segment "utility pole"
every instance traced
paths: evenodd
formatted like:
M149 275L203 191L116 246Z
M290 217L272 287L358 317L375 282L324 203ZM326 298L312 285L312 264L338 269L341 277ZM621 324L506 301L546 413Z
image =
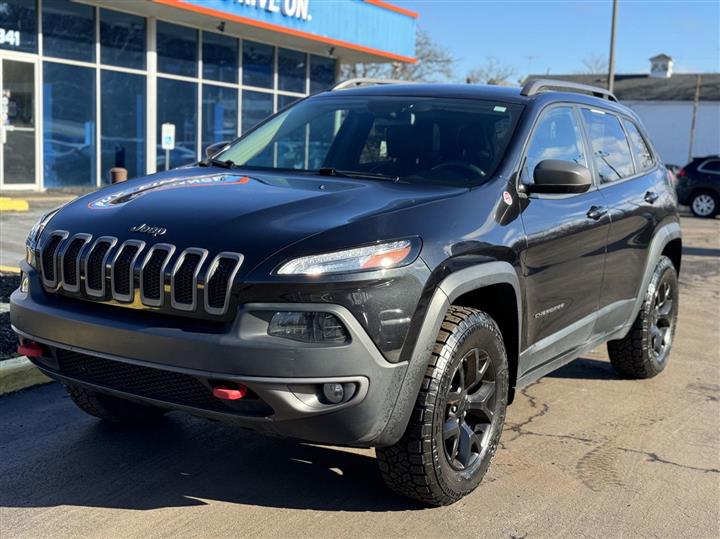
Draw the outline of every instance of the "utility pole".
M693 149L695 136L696 124L697 110L699 105L699 101L702 75L697 75L696 81L696 85L693 103L692 115L690 131L690 137L688 154L688 158L687 163L691 162L693 157Z
M608 90L612 93L614 90L615 64L615 46L616 26L617 12L618 0L613 0L610 43L609 61L608 72Z

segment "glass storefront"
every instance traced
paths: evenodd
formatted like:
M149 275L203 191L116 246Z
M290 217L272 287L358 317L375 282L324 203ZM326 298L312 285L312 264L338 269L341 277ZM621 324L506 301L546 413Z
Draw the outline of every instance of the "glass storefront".
M335 79L336 59L244 39L219 31L208 31L123 11L133 11L133 2L116 2L120 11L67 0L0 0L0 48L20 57L24 64L12 65L13 55L2 60L2 90L10 108L22 106L31 121L28 125L13 127L18 118L3 117L5 138L0 155L0 186L13 184L51 188L94 187L108 182L108 170L118 165L127 169L130 178L165 168L165 153L160 146L161 125L167 121L176 125L176 146L170 153L171 168L201 159L208 145L236 137L276 111L309 94L330 87ZM34 120L35 100L42 125ZM36 161L33 154L43 152Z

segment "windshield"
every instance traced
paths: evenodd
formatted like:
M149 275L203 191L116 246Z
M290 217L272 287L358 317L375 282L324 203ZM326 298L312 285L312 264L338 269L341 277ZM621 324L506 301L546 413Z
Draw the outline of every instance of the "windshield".
M273 117L214 157L216 161L231 161L234 165L262 170L295 170L303 172L374 177L417 183L437 183L460 186L476 185L493 175L503 156L522 109L522 105L480 100L420 97L346 96L332 94L302 101Z

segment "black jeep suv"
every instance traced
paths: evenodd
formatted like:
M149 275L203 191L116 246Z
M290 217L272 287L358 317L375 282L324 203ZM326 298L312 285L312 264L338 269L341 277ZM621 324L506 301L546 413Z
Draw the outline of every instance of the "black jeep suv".
M363 85L352 83L307 98L283 110L202 163L104 188L44 217L29 234L21 287L12 296L11 318L25 354L44 372L66 385L74 402L86 412L113 422L153 421L169 410L182 410L256 430L327 444L376 447L381 473L392 489L430 504L450 504L475 489L489 466L501 436L507 406L522 387L607 341L613 367L626 378L649 378L667 365L677 318L681 240L676 197L665 170L635 114L602 89L535 80L522 88L407 84Z

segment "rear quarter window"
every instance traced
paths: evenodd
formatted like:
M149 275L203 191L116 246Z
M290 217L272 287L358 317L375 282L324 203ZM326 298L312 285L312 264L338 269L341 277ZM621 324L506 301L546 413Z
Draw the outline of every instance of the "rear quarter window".
M623 120L624 125L635 157L635 161L639 172L650 170L654 165L654 160L649 148L645 140L641 134L637 126L632 122L627 120Z
M582 113L587 129L591 144L593 159L597 173L601 183L610 183L634 175L635 171L629 144L618 118L613 114L593 109L582 108Z
M697 168L702 172L720 175L720 159L715 159L706 161Z

